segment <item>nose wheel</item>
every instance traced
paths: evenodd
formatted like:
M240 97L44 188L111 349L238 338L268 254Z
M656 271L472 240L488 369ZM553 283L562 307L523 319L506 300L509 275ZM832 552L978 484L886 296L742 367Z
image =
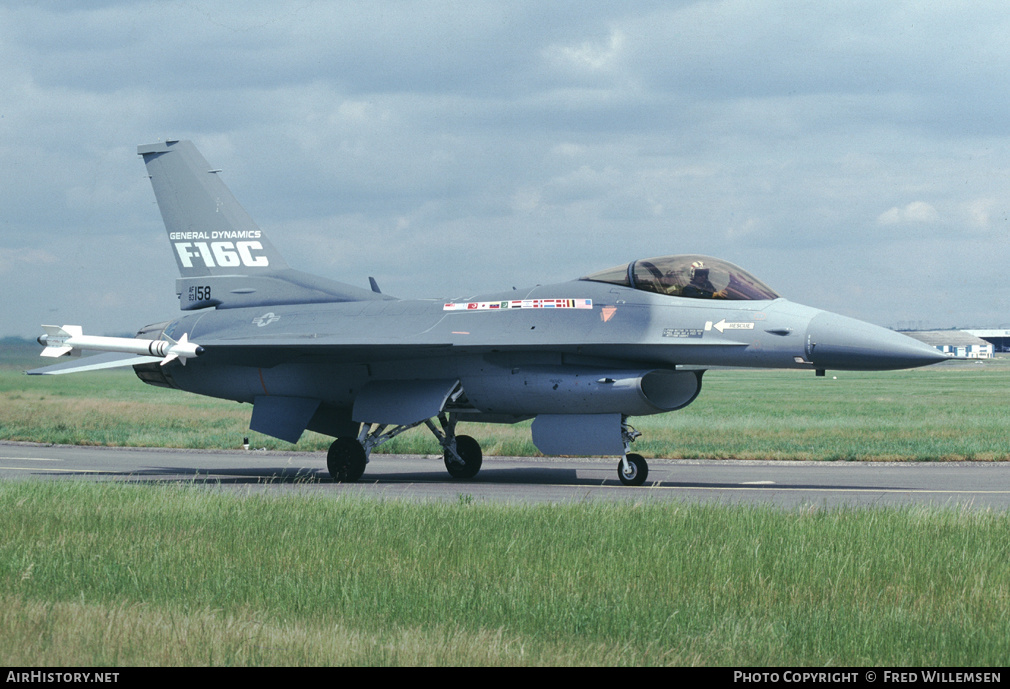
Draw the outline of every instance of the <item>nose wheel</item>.
M641 455L635 454L627 454L618 464L618 477L622 484L629 486L642 486L648 477L648 465L645 459Z

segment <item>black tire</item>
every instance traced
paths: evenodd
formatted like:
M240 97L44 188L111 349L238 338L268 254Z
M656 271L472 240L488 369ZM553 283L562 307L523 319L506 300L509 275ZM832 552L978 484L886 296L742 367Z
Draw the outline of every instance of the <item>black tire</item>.
M627 454L627 460L631 471L627 475L624 470L623 461L618 463L618 475L622 484L630 486L642 486L648 477L648 465L645 459L641 455L635 454Z
M364 473L367 461L366 455L363 447L356 439L348 437L336 439L331 445L327 454L327 467L332 479L339 482L356 482Z
M482 451L478 442L470 436L462 435L456 437L456 451L464 461L464 466L452 461L448 452L444 452L444 462L447 470L453 478L462 479L473 478L479 471L482 465Z

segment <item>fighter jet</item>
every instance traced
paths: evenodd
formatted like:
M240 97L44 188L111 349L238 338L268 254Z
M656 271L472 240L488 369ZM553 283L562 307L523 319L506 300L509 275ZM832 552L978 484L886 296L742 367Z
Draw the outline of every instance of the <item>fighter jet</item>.
M731 367L866 371L911 368L946 360L945 354L904 335L848 317L787 301L756 277L727 261L700 255L671 255L635 260L565 282L459 299L398 299L380 292L373 279L370 290L294 271L191 142L172 140L138 147L152 183L180 274L175 284L182 315L141 328L135 339L86 336L78 325L44 326L42 357L58 357L95 349L103 354L29 371L45 375L130 365L144 383L252 404L250 429L293 443L308 429L334 437L326 459L331 478L349 483L362 477L374 448L413 427L427 426L440 443L449 475L459 479L473 478L482 466L482 450L471 436L456 434L459 422L514 423L532 418L533 444L546 455L619 455L618 479L632 487L646 482L649 464L630 448L639 434L628 418L683 409L698 397L706 368Z

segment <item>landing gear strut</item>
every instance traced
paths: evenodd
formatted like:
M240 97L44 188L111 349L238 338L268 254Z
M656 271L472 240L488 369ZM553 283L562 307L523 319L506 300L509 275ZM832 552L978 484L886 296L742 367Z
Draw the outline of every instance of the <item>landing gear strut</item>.
M349 437L337 438L331 445L327 454L327 465L330 475L335 481L352 482L359 480L363 474L372 449L406 431L423 424L427 426L442 446L446 469L453 478L462 479L473 478L480 470L482 463L482 453L479 443L470 436L454 434L458 420L454 414L441 413L437 416L441 429L428 419L407 425L389 426L385 424L363 424L357 438Z

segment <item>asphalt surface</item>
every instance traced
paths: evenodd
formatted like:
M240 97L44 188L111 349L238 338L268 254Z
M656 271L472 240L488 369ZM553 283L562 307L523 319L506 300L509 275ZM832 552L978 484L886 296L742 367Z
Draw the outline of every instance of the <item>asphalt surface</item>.
M926 505L1005 510L1010 506L1010 463L944 463L784 462L731 460L650 460L649 479L643 487L625 487L618 482L616 458L540 458L486 457L481 472L473 480L461 481L449 478L440 457L375 454L358 484L338 484L329 479L323 453L180 450L51 446L23 443L0 443L0 477L4 480L44 479L67 480L113 480L131 482L182 482L234 491L337 495L352 493L373 497L422 500L451 500L468 499L519 503L641 500L768 504L782 507Z

